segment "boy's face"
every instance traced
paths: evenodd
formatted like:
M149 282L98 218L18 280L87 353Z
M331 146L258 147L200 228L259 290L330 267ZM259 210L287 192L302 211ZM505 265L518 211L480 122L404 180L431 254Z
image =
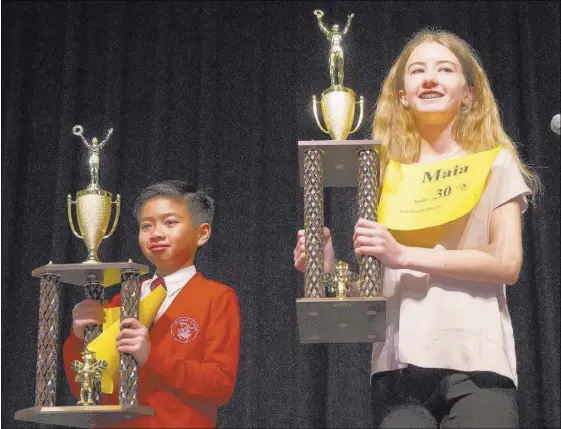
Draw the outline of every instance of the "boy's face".
M205 223L197 227L193 226L190 214L182 198L157 197L148 201L143 207L140 214L139 237L139 244L143 253L150 262L154 264L160 276L166 276L193 264L196 249L208 241L210 234L210 226Z

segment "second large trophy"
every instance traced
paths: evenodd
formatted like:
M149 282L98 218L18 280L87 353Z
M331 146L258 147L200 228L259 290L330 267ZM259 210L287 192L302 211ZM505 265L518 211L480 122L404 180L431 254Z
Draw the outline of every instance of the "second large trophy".
M138 405L138 365L131 354L117 352L116 339L122 319L135 318L148 327L165 296L165 292L156 290L140 302L140 275L149 271L147 266L135 263L130 259L126 262L99 262L97 255L97 250L102 240L110 236L117 226L120 210L120 196L112 202L112 195L99 187L99 160L100 151L109 139L112 129L100 144L95 136L89 144L83 134L83 128L77 124L73 129L73 134L80 137L88 149L90 182L86 188L78 192L74 202L68 194L68 220L73 233L85 242L88 252L88 259L81 263L59 264L49 263L32 271L32 276L40 278L40 294L37 351L35 405L17 412L14 419L29 422L74 427L105 427L155 414L151 407ZM59 334L60 324L59 304L61 300L61 283L84 288L85 298L104 303L104 287L121 284L120 306L104 310L104 325L91 324L85 327L81 358L69 362L75 380L79 385L79 400L76 405L56 406L60 348ZM102 393L111 394L118 388L118 404L102 405ZM81 235L76 232L72 218L71 206L76 203L78 223ZM116 206L113 225L107 234L112 205Z
M386 317L386 299L382 295L382 272L380 262L372 256L364 255L359 258L359 275L350 273L346 262L338 261L335 265L333 273L324 273L324 197L323 192L326 187L358 187L358 217L375 221L377 217L378 172L379 160L378 154L379 142L368 140L346 140L354 117L354 92L342 86L343 76L343 62L342 37L347 31L354 14L349 14L346 27L342 30L335 24L330 32L322 22L323 12L316 9L315 14L322 29L331 42L330 61L330 71L332 86L325 91L322 98L322 109L328 130L322 128L317 115L316 99L314 102L314 112L318 123L324 132L328 132L334 140L299 141L300 183L304 190L304 224L306 257L304 297L296 300L301 343L332 343L381 342L385 341ZM356 131L362 118L363 101L361 96L361 111Z

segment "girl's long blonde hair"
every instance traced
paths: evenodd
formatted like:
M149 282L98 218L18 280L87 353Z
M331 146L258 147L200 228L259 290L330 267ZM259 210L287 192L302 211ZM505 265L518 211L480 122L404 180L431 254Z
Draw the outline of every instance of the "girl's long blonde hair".
M466 152L475 153L491 149L500 145L511 153L518 165L529 187L534 193L539 191L539 177L523 163L513 142L505 132L500 119L499 110L487 77L474 50L464 40L453 34L445 31L425 29L417 33L405 46L391 68L383 83L374 115L373 128L373 138L382 141L380 163L382 176L389 159L404 163L415 163L419 158L421 146L421 138L416 129L414 117L410 109L403 106L399 99L399 91L404 89L404 74L406 64L413 50L421 44L435 42L447 47L460 61L467 85L473 89L474 93L470 103L466 108L462 108L455 123L453 134L456 141Z

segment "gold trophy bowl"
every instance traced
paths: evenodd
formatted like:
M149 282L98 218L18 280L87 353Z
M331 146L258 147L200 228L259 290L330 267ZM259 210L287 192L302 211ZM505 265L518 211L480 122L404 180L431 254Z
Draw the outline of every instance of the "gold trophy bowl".
M100 262L97 256L97 251L103 239L110 237L116 229L120 213L120 195L118 194L115 201L112 201L112 194L102 189L99 188L95 189L86 189L78 192L73 202L70 193L67 197L67 206L69 223L72 231L75 236L83 240L88 250L88 257L85 263L96 263ZM75 228L72 215L72 204L76 204L76 214L79 228L82 235L78 234ZM108 228L111 212L111 205L116 204L114 223L108 234L106 232Z
M362 95L357 102L355 93L352 89L339 85L332 85L324 91L321 96L321 110L325 123L325 127L322 126L318 115L317 100L315 94L313 97L313 110L316 123L323 132L330 135L333 140L346 140L347 136L357 131L361 124L363 117L364 100ZM351 130L355 114L355 105L359 103L360 111L358 121L355 127Z

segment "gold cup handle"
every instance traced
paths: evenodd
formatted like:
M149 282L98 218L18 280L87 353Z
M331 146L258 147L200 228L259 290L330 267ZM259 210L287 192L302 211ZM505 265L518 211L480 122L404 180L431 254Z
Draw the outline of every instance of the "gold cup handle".
M117 193L116 200L111 203L116 205L116 211L114 220L113 225L109 233L103 237L105 239L111 236L114 232L116 228L120 213L120 195L118 194Z
M76 203L76 201L72 201L71 195L69 193L67 196L67 210L69 223L72 231L74 235L80 239L84 238L78 234L73 223L72 213L71 206Z
M315 119L318 126L321 130L322 131L327 134L331 134L321 125L321 123L319 119L317 106L318 102L316 97L317 96L313 95L313 110Z
M362 95L361 94L359 102L358 101L354 103L359 104L360 108L359 118L357 123L355 127L352 131L349 132L349 134L352 134L357 131L361 124L363 117L364 99Z

